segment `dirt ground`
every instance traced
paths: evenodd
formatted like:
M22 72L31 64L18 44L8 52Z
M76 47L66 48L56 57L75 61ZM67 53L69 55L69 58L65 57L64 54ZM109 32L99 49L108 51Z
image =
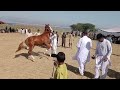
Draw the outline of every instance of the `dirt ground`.
M51 57L46 56L43 54L41 53L45 51L45 48L37 47L35 47L33 51L33 55L35 56L35 62L33 62L27 59L27 50L21 50L20 52L16 53L15 52L18 47L19 44L25 39L25 35L24 35L17 33L0 33L0 79L50 79L51 75L52 75L53 63L53 58ZM95 60L91 59L91 60L86 66L86 71L84 76L81 76L78 71L78 65L77 61L73 60L72 59L72 58L75 54L77 49L76 46L76 44L78 40L78 38L75 38L74 41L72 50L71 48L68 48L68 42L66 48L62 48L61 46L58 47L58 52L62 51L63 52L66 54L66 60L65 62L67 63L68 73L69 79L90 79L94 77L94 74ZM112 66L109 67L109 71L108 74L107 79L120 79L120 45L114 44L112 44L113 48L113 52L111 58ZM96 45L96 41L93 41L93 47L91 50L91 56L94 54ZM60 46L61 43L61 39L59 44ZM40 58L41 57L43 58Z

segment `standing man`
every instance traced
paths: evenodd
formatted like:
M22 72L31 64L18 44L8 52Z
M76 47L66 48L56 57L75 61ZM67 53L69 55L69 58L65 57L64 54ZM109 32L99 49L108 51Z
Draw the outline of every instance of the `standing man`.
M40 30L38 28L37 33L36 31L34 35L36 36L41 35Z
M66 43L66 34L64 32L62 35L62 47L65 47Z
M51 38L52 51L52 54L57 54L57 36L55 32L53 31Z
M22 34L25 34L25 29L23 27L22 32Z
M56 30L57 40L57 45L59 42L59 35L57 31Z
M31 30L31 29L29 29L27 33L26 32L27 38L34 35L32 33Z
M78 49L76 54L75 58L78 62L79 66L79 71L81 75L84 75L84 72L86 63L90 61L90 50L92 46L92 42L90 38L87 36L88 34L86 31L82 33L82 38L80 38L78 43L77 46Z
M107 75L108 69L109 64L110 66L110 57L112 53L112 47L110 41L107 40L107 38L106 40L102 34L98 34L97 37L98 42L97 45L95 55L96 60L95 71L95 78L98 79L99 77L100 76L100 79L105 79ZM99 71L101 68L102 72L102 75L101 76L99 75Z
M112 39L111 35L108 35L106 39L112 43Z
M28 33L28 29L25 29L25 30L26 33L24 34Z
M70 33L69 34L69 47L72 48L73 38L72 32Z

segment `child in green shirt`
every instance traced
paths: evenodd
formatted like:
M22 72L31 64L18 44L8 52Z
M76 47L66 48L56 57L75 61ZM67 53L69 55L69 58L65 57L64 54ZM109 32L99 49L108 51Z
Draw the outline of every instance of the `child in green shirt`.
M54 75L54 79L68 79L68 74L66 64L64 63L65 59L65 54L62 52L60 52L56 55L57 61L54 62L54 65L56 69Z

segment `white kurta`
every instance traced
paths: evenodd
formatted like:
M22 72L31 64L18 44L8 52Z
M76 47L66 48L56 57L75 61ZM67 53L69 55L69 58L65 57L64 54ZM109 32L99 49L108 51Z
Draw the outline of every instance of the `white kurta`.
M21 29L18 29L18 33L21 33Z
M53 48L52 52L53 54L57 54L57 35L55 34L51 36L51 40L52 50Z
M97 45L95 55L97 57L101 56L109 58L107 59L110 60L110 57L112 53L112 47L110 41L109 41L106 39L105 38L103 42L98 42Z
M33 35L37 36L41 34L40 32L37 32Z
M31 33L26 33L26 38L27 38L31 36L33 36L33 34Z
M22 29L22 34L25 34L25 29Z
M26 33L28 33L28 29L24 29L26 30Z
M20 29L20 33L22 34L22 29Z
M77 47L78 49L76 54L75 59L83 63L87 63L85 62L90 61L90 50L92 46L92 42L91 39L86 36L82 36L84 37L80 38L79 43L78 41Z
M110 41L109 41L105 39L104 40L103 42L98 42L97 45L95 54L96 58L95 72L95 78L98 78L100 76L99 73L99 69L103 70L102 71L102 76L99 78L103 79L106 78L108 70L108 65L111 65L110 58L110 57L112 53L112 47Z

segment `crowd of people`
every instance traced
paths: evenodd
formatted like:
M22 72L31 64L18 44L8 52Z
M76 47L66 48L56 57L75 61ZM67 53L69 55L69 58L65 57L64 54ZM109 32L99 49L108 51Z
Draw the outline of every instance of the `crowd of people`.
M112 65L111 64L110 59L110 57L112 53L112 46L110 40L105 39L104 35L100 34L99 33L96 37L98 41L95 53L96 54L91 57L90 56L90 50L92 47L92 41L88 36L88 32L84 32L83 31L82 36L79 40L76 46L77 46L77 51L74 57L73 56L73 60L77 60L79 67L78 66L79 70L79 73L83 76L84 74L86 63L90 61L90 58L95 59L95 74L94 78L97 79L105 79L107 75L108 70L108 66ZM57 51L57 35L54 34L56 34L55 31L53 35L54 39L56 39L54 43L52 43L53 49L54 50L55 50L54 54L56 54L56 56L57 60L55 61L54 65L56 68L56 70L54 74L54 78L57 79L67 79L68 77L67 68L64 62L65 60L65 53L63 52L58 52L60 53L55 52ZM66 39L66 35L64 32L62 35L62 47L65 47ZM71 43L72 37L72 33L70 33L69 36L69 47L73 46L72 45L72 41ZM101 70L101 74L100 76L100 72Z
M0 29L0 33L14 33L18 32L18 30L14 28L10 27L9 28L7 27L3 28L5 29Z
M39 29L34 33L30 30L32 29L28 29L20 28L22 29L18 29L18 32L22 34L25 34L27 38L31 36L36 36L41 35L41 33Z
M120 36L117 36L117 37L113 35L108 35L104 38L108 39L111 43L120 44Z

